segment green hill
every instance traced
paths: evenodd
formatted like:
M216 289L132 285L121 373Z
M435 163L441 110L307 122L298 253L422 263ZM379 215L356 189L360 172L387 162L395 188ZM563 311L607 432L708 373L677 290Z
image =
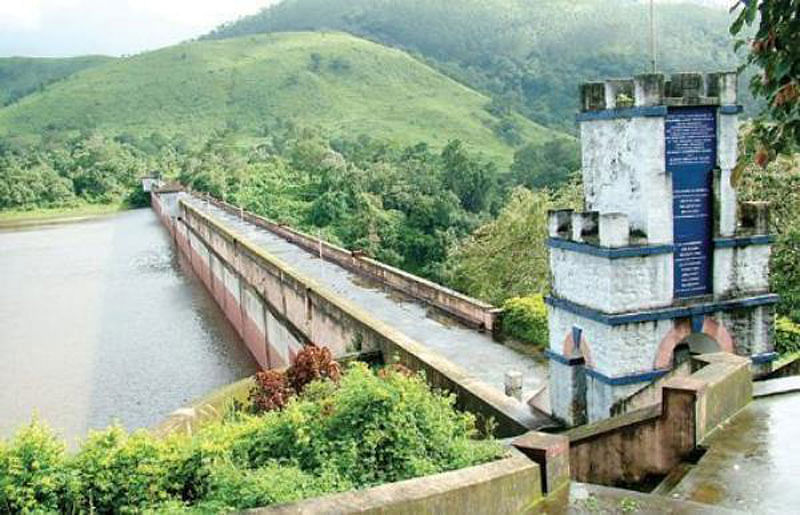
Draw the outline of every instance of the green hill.
M579 83L583 81L607 77L626 77L649 69L648 42L648 7L645 2L626 0L286 0L259 13L222 26L206 37L214 39L257 33L297 30L341 30L420 54L441 70L476 89L488 92L500 103L506 103L542 124L573 130ZM738 63L728 31L731 20L727 10L684 4L659 4L657 10L660 69L667 71L734 69Z
M0 107L9 104L56 81L60 80L81 70L109 62L114 58L102 56L85 56L72 58L34 58L20 57L0 58Z
M284 33L213 41L191 42L122 59L81 72L0 110L0 135L25 135L91 129L108 134L123 132L203 135L221 127L256 136L269 124L278 119L321 130L328 135L354 137L361 133L407 145L425 141L441 148L450 139L460 139L472 150L480 150L508 165L517 145L550 139L555 133L511 112L492 114L485 109L490 99L446 77L403 52L345 34L337 33Z

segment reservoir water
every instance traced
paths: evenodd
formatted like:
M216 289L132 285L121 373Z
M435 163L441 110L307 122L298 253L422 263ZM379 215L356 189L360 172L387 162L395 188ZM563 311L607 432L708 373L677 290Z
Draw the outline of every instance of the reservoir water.
M116 419L128 429L151 426L191 400L255 372L257 366L232 327L197 278L181 260L167 233L150 209L143 209L73 224L30 227L17 230L0 230L0 437L8 436L19 426L29 421L35 412L71 442L91 428L103 428Z

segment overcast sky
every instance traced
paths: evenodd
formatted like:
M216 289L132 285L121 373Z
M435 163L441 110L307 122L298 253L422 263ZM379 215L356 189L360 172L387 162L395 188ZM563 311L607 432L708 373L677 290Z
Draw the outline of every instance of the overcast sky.
M135 53L177 43L203 34L225 21L234 20L240 16L254 13L275 0L0 0L0 56L70 56L90 54L118 55Z

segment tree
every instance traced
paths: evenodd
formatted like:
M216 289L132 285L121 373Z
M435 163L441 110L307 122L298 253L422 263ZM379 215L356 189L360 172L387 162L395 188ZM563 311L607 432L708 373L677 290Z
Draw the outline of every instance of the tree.
M546 292L549 281L548 251L546 246L547 232L547 214L549 209L577 206L582 195L578 183L573 183L565 187L557 193L546 191L531 191L524 188L516 188L511 194L510 200L496 219L482 226L451 252L447 263L449 283L458 290L500 306L508 298Z
M544 142L530 143L516 152L511 169L510 179L514 186L524 186L530 189L538 189L546 187L556 187L568 181L571 174L580 168L580 160L578 144L572 140L560 139L555 139Z
M758 32L750 39L741 39L736 42L736 49L749 42L750 48L746 64L758 66L762 73L753 77L749 86L755 95L766 100L767 104L760 117L755 120L750 140L756 145L755 160L762 168L778 154L789 154L798 150L800 146L800 0L741 0L735 7L744 6L730 29L732 34L739 35L745 25L750 26L758 20Z

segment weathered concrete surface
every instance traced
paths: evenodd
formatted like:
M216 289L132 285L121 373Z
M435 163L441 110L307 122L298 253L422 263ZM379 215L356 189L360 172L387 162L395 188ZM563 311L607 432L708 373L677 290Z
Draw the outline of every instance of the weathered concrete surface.
M512 446L530 459L538 464L541 472L542 482L542 491L547 494L554 492L567 485L570 481L570 466L569 439L562 435L556 435L537 432L530 432L515 439L511 442Z
M726 353L716 353L696 357L697 361L706 362L705 366L686 379L696 384L698 394L696 412L697 442L702 443L718 426L741 410L752 400L753 386L749 359Z
M523 399L527 399L541 387L546 379L546 364L494 342L489 334L479 332L437 314L413 299L382 288L377 284L316 256L262 228L246 222L214 206L205 207L201 201L187 197L186 201L201 209L213 218L276 258L282 260L299 273L326 287L337 295L354 303L378 319L399 330L421 344L442 354L445 358L462 367L475 377L502 392L504 388L504 373L509 370L517 370L523 373Z
M450 472L383 485L364 490L333 495L289 504L254 510L247 513L269 515L276 514L347 514L351 513L395 515L440 514L464 515L473 513L518 514L533 511L542 498L539 465L518 454L511 457L486 464Z
M579 483L573 483L569 490L569 501L566 509L546 509L542 509L544 513L593 514L631 513L642 514L734 514L742 512L696 502L677 499L598 485ZM543 504L549 506L550 500Z
M670 494L675 498L696 501L737 509L750 513L796 513L800 504L800 419L800 393L761 399L755 401L707 440L708 452Z
M683 378L675 378L663 389L663 404L573 429L565 433L570 439L570 469L574 480L614 486L639 484L652 478L661 477L693 452L696 446L695 431L695 407L697 400L696 386L685 382Z
M800 392L800 376L789 376L755 382L753 386L753 397L756 398L769 397L769 396L785 394Z

